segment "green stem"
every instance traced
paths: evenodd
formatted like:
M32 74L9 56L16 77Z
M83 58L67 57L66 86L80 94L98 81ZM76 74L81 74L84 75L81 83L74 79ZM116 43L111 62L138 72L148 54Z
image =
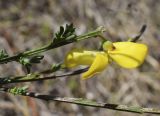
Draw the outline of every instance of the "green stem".
M39 48L32 50L20 53L16 55L0 59L0 64L6 63L8 62L15 61L19 60L20 57L26 56L30 56L44 52L58 47L68 44L78 41L85 40L83 39L88 39L92 37L95 37L101 34L105 31L103 27L100 27L95 30L91 32L87 33L83 35L78 36L74 39L76 40L68 40L57 43L51 43L47 45L40 48Z
M25 56L32 56L32 55L41 53L49 50L50 44L47 45L37 49L32 49L34 50L27 51L22 54Z
M81 35L77 37L77 41L79 41L93 37L96 37L102 34L105 30L105 28L101 26L100 28L99 26L96 30L83 35Z

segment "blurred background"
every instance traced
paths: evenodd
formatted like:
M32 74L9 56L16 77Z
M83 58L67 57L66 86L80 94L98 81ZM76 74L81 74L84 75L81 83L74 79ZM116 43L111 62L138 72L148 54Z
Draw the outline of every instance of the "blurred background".
M122 104L138 106L160 108L160 100L159 102L160 94L160 64L160 19L160 0L78 0L0 0L0 49L4 49L11 55L27 50L39 47L45 45L52 39L52 34L58 30L59 26L68 23L73 23L77 29L77 34L82 34L95 29L100 26L104 26L106 28L105 37L112 41L125 41L130 37L134 37L139 31L143 24L147 24L147 29L139 41L147 44L149 48L149 53L143 65L136 69L132 69L130 70L121 68L115 64L110 64L105 71L91 79L82 82L79 75L68 78L59 79L40 82L24 83L23 85L28 85L31 91L39 92L47 94L70 97L81 97L102 102ZM4 93L0 93L0 116L98 116L121 116L125 115L132 116L136 116L137 114L128 113L104 109L93 108L62 103L54 102L48 102L36 99L25 97L12 95ZM95 38L68 45L66 46L43 53L45 57L42 63L32 67L32 71L41 71L50 68L51 64L62 62L65 55L72 47L80 48L81 47L91 49L98 49L99 45L99 40ZM12 75L22 75L26 73L20 64L13 62L6 64L0 65L0 76L2 77ZM20 84L16 84L16 86L23 86Z

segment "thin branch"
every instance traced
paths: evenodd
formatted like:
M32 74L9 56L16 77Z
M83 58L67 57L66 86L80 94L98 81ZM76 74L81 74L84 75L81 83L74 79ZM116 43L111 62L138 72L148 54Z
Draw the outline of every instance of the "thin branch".
M37 81L41 81L60 78L71 76L80 74L86 72L88 70L88 66L87 68L80 69L70 72L59 75L55 75L45 76L37 74L33 75L35 74L28 76L30 75L22 76L12 77L12 78L10 77L5 78L7 77L5 77L0 79L0 83L1 85L13 83L17 83L28 82Z
M114 110L126 112L138 113L143 114L143 113L156 114L160 114L160 109L150 108L145 108L138 106L130 106L119 104L114 104L99 102L97 102L90 100L82 98L76 98L62 97L47 95L42 94L38 93L30 92L23 92L25 93L21 93L20 95L25 96L27 96L40 99L42 100L51 101L61 102L75 104L79 105L92 107L103 108ZM0 91L8 92L13 94L15 93L10 92L10 89L8 88L0 88Z
M147 27L148 26L144 24L141 28L139 34L129 41L134 42L138 41L145 31Z

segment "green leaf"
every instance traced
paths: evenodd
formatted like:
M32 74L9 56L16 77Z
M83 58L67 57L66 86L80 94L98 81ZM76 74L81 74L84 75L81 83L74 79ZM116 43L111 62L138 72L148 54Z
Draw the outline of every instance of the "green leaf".
M40 63L41 61L44 57L43 55L37 55L30 58L30 63Z
M36 56L28 57L24 57L26 56L20 57L19 62L20 63L24 66L25 66L25 67L27 71L27 73L30 73L30 71L32 64L38 63L42 62L40 61L45 57L42 55L34 55Z
M5 50L0 50L0 59L1 59L5 58L9 56L6 52Z
M60 69L61 69L62 65L63 64L53 64L51 68L52 72L54 72Z
M22 87L15 87L8 89L8 92L13 94L16 95L22 95L26 93L28 89L28 87L26 86Z
M28 74L29 72L30 74L30 70L32 65L29 58L25 57L20 57L19 62L21 64L26 68Z
M63 42L69 40L74 40L77 36L75 33L75 29L73 25L74 24L70 24L68 25L67 23L65 27L61 26L60 27L59 31L55 34L55 38L53 39L53 43L58 43Z

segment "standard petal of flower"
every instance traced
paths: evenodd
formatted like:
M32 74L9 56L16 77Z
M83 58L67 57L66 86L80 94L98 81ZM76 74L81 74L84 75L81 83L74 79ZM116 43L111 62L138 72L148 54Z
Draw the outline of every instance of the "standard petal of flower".
M108 63L108 58L107 54L103 53L98 53L96 56L96 57L93 63L90 67L88 71L82 74L82 79L87 79L93 76L93 75L102 71L105 69Z
M108 51L109 56L117 63L121 66L125 68L134 68L142 64L147 54L148 49L146 45L144 44L135 43L131 42L117 42L112 44L115 46L115 49L111 51Z
M91 65L92 64L94 60L96 55L98 52L94 51L88 51L81 49L74 49L72 50L66 55L64 63L65 63L65 66L69 67L69 68L78 66L79 65Z

